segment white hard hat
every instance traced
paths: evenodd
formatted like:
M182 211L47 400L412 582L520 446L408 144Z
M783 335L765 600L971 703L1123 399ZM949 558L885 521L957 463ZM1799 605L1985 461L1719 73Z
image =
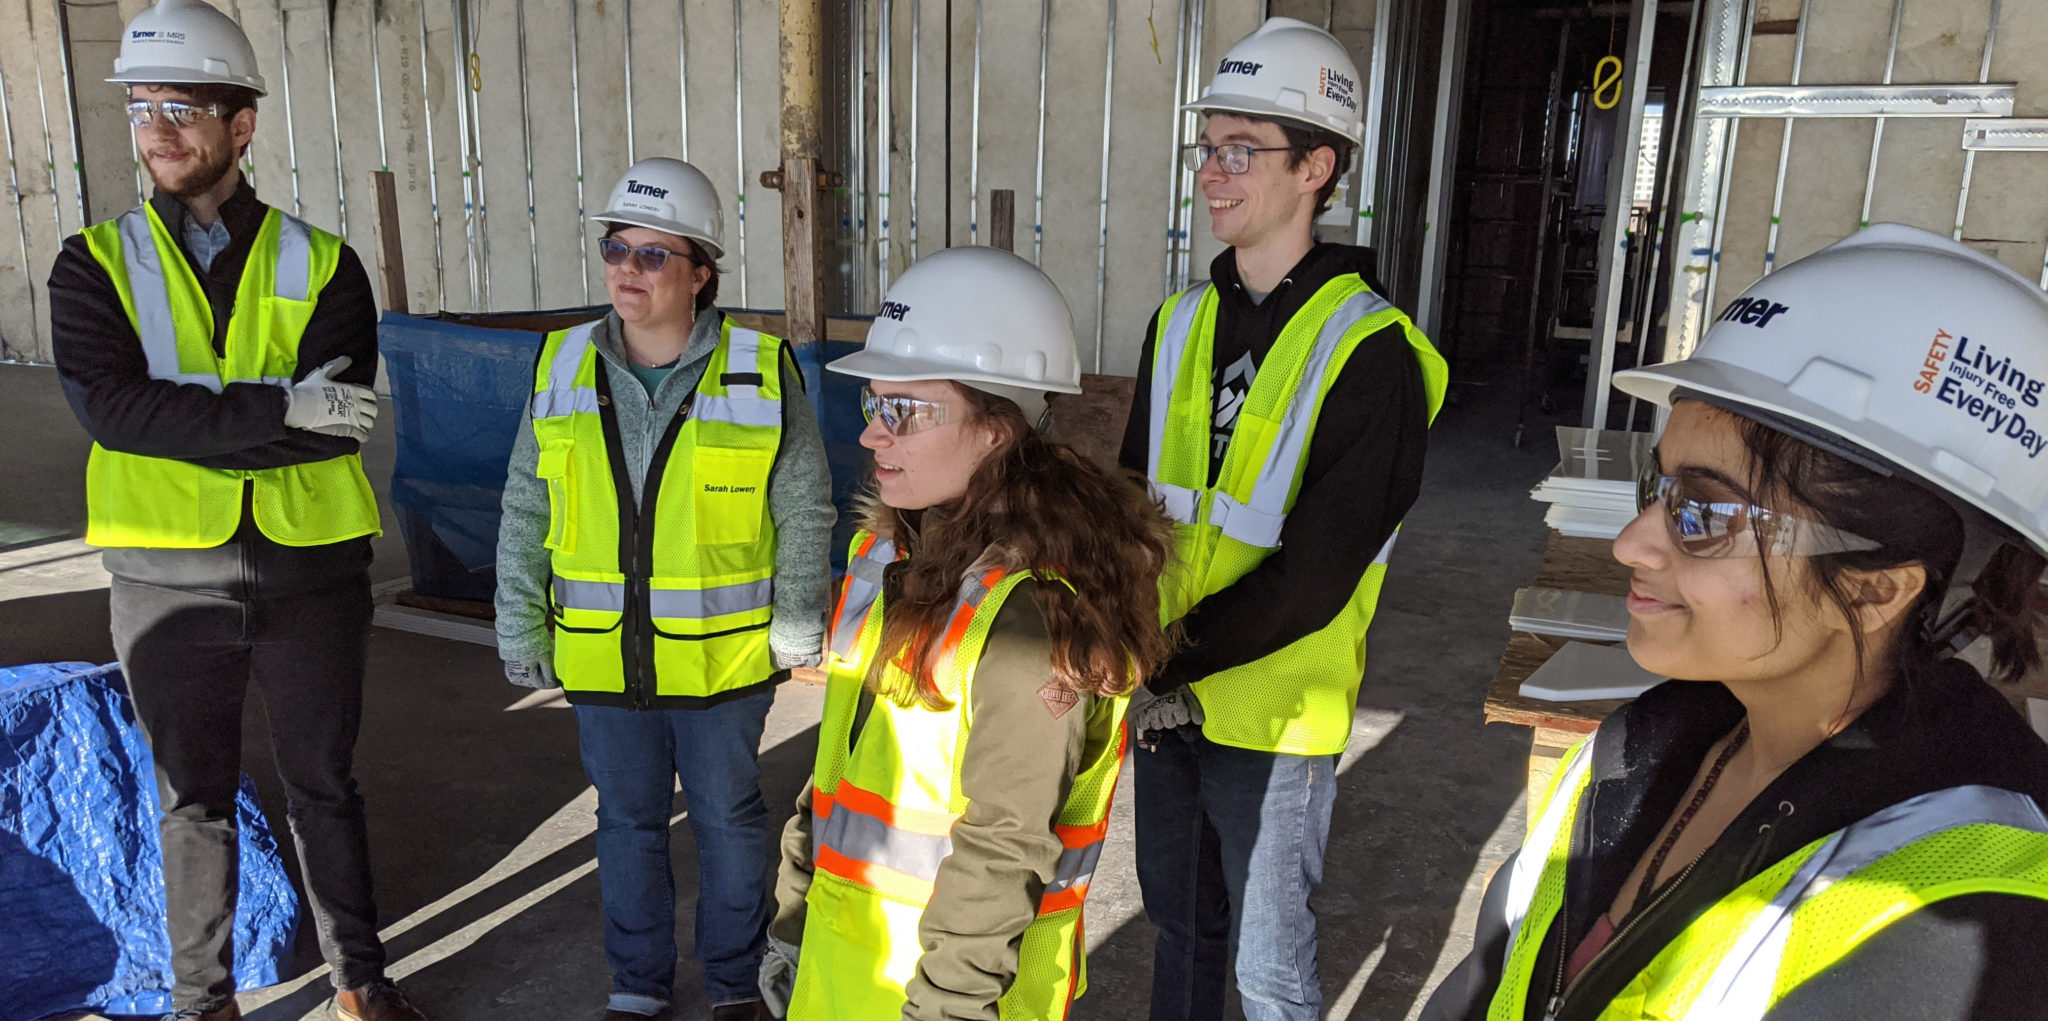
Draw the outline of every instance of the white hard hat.
M1181 109L1203 113L1233 113L1264 119L1288 121L1333 132L1358 145L1362 141L1364 85L1355 64L1343 45L1326 31L1294 18L1272 17L1227 52L1201 98Z
M1046 392L1081 393L1079 357L1069 307L1052 281L1028 260L997 248L969 246L941 250L914 263L892 284L869 331L864 349L826 365L829 371L883 381L951 380L1016 402L1034 424L1043 413Z
M113 75L105 81L121 84L222 84L250 89L261 97L266 91L249 38L232 18L200 0L161 0L128 21L123 33Z
M1927 231L1887 222L1867 229L1765 277L1728 306L1705 334L1691 358L1615 374L1614 384L1627 393L1667 405L1677 397L1696 396L1742 414L1746 412L1801 439L1853 456L1864 452L2008 526L2037 549L2048 551L2048 343L2048 294L1992 258Z
M593 218L600 222L654 229L692 239L705 246L713 260L723 256L722 241L723 211L717 191L706 175L689 163L674 158L658 157L641 160L630 167L613 189L604 212Z

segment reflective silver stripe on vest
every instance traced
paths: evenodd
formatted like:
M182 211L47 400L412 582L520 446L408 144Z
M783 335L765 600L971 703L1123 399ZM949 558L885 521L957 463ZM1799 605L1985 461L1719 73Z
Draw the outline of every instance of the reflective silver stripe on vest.
M595 320L568 330L549 365L547 390L535 392L532 399L531 416L536 419L568 416L573 413L596 413L598 409L597 392L594 387L576 387L576 379L582 363L589 350L593 333L600 320Z
M1389 536L1374 559L1373 563L1382 566L1389 565L1391 553L1399 536L1399 530L1398 525L1395 532Z
M279 246L273 281L274 292L277 297L301 301L308 300L310 295L311 243L308 225L294 216L280 213L280 231Z
M572 580L555 575L552 582L554 603L560 608L613 612L624 612L626 599L626 586L622 583L613 583Z
M853 557L848 566L845 590L838 615L831 624L831 651L842 659L851 658L862 625L881 590L885 566L895 559L895 546L891 540L877 538L866 554Z
M762 580L703 589L655 588L650 591L650 615L655 618L704 619L766 609L773 604L773 579Z
M929 882L935 881L943 860L953 852L950 837L922 834L892 826L879 819L852 809L842 802L834 804L831 814L818 822L816 846L829 848L849 858L881 866Z
M144 207L138 207L121 216L118 221L123 251L123 260L137 322L139 338L145 354L150 378L185 383L203 383L200 374L183 374L177 348L176 332L163 268L157 252L148 214ZM217 375L207 374L216 393L222 387Z
M1768 1010L1796 909L1850 875L1890 854L1938 833L1966 825L1989 824L2048 834L2048 820L2031 798L2000 788L1972 784L1931 792L1892 805L1834 834L1803 865L1769 905L1758 912L1688 1008L1686 1021L1760 1021Z
M1100 840L1083 847L1065 849L1058 860L1053 880L1044 887L1043 894L1048 895L1064 892L1072 888L1087 886L1091 882L1103 845Z
M1152 497L1159 503L1168 517L1176 523L1191 525L1196 524L1199 507L1200 490L1150 480L1149 486Z
M701 393L695 397L691 415L695 419L722 422L745 426L779 427L782 423L782 409L780 401L756 397L719 396ZM728 388L734 390L743 389L752 390L757 388L750 385Z
M783 420L781 400L760 397L761 386L747 383L725 385L724 395L700 394L694 399L691 414L693 418L745 426L780 427ZM746 368L734 360L743 352L750 354L754 372L780 372L779 351L781 342L761 333L734 325L727 331L727 374L746 372Z
M1595 738L1589 735L1582 743L1561 775L1538 823L1529 831L1520 853L1515 857L1503 910L1508 935L1502 958L1504 970L1512 960L1523 926L1551 852L1563 830L1572 825L1572 797L1584 781L1594 757Z
M1225 521L1212 520L1229 537L1256 547L1277 547L1286 518L1291 491L1305 453L1319 401L1317 393L1347 331L1365 318L1392 309L1391 303L1369 291L1351 296L1324 321L1303 370L1300 385L1304 390L1285 406L1270 449L1255 478L1249 497L1242 506L1234 505ZM1219 492L1218 504L1228 499Z
M1173 391L1185 357L1195 317L1210 285L1205 281L1181 292L1163 334L1155 338L1150 395L1147 476L1156 483L1160 477L1160 463ZM1191 510L1185 519L1183 523L1194 523Z

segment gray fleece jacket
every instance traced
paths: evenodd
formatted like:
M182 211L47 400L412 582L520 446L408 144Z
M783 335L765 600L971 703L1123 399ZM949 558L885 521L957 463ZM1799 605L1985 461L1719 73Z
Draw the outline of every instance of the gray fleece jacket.
M820 430L800 377L785 364L782 376L784 418L780 450L769 478L769 511L778 536L769 643L777 668L816 663L822 650L830 578L829 545L836 514L830 499L830 476ZM536 476L538 452L529 409L517 434L508 467L497 555L496 628L500 656L509 661L540 661L552 656L552 638L547 595L552 573L550 554L544 543L550 521L547 485ZM591 336L607 374L632 493L638 503L655 447L669 421L696 388L719 338L723 314L711 308L700 315L676 367L659 385L652 399L627 366L616 312L608 313Z

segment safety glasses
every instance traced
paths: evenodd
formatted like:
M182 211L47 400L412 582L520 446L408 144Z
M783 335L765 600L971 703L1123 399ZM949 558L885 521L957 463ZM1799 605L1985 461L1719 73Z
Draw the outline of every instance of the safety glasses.
M1671 476L1662 474L1661 465L1653 458L1639 479L1637 498L1639 512L1661 504L1670 538L1687 555L1700 558L1756 557L1765 555L1808 556L1879 549L1883 544L1827 525L1756 506L1725 485L1708 478L1687 475Z
M1226 173L1235 175L1248 172L1253 154L1264 152L1286 152L1295 151L1297 147L1290 146L1272 147L1255 147L1238 143L1215 145L1192 143L1183 145L1180 150L1183 164L1190 172L1199 172L1213 155Z
M624 265L630 257L639 271L650 274L660 272L671 257L687 260L691 258L687 254L655 245L630 246L613 237L598 238L597 244L601 257L606 264L614 266Z
M894 436L907 436L945 423L948 419L947 406L906 397L876 395L869 387L863 387L861 393L861 406L865 421L872 422L879 418L886 430Z
M173 126L179 128L186 128L206 120L220 118L223 114L222 106L212 103L196 104L178 100L131 100L126 106L129 119L135 128L148 127L156 117L160 117Z

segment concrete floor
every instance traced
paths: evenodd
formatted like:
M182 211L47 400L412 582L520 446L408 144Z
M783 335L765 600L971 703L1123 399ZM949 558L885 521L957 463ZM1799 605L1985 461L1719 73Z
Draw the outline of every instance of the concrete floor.
M1545 530L1527 491L1555 459L1546 441L1512 448L1513 416L1498 388L1458 386L1434 429L1426 487L1402 534L1372 633L1370 662L1351 749L1343 759L1325 883L1316 899L1322 934L1321 975L1331 1018L1412 1018L1419 998L1467 951L1481 882L1521 839L1520 797L1528 735L1519 728L1481 726L1480 705L1507 634L1505 617L1514 589L1533 577ZM579 770L572 714L553 708L514 708L525 692L505 684L492 649L379 628L373 632L358 774L370 811L370 837L392 971L439 1021L597 1017L609 985L599 942L600 904L592 838L594 795ZM82 532L82 467L87 446L48 369L0 365L0 578L0 663L109 659L104 578L92 553L65 538ZM1148 996L1152 939L1133 874L1128 773L1088 908L1091 989L1075 1008L1081 1018L1142 1017ZM808 777L820 701L817 690L785 685L770 719L761 754L770 802L786 807ZM327 984L305 925L291 982L241 998L254 1021L319 1017ZM674 826L679 894L679 1018L706 1014L689 953L695 853L685 825ZM260 705L251 700L243 753L274 827L283 833L282 800ZM395 533L380 543L377 577L386 582L406 573ZM387 479L392 455L387 431L367 451L372 479Z

